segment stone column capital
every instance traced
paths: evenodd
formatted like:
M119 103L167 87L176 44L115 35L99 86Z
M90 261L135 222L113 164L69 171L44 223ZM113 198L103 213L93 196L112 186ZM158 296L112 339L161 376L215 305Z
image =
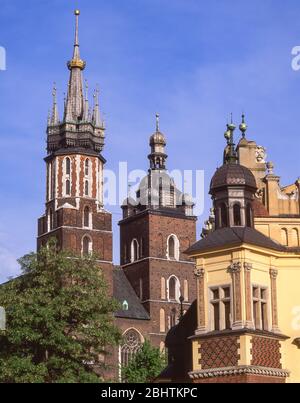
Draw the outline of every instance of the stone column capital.
M244 268L246 272L250 272L253 268L253 264L252 263L244 262Z
M270 271L269 271L271 279L272 279L276 280L278 276L278 270L275 268L274 267L270 268Z
M228 270L228 273L234 274L239 273L241 272L242 266L241 262L234 262L229 266Z
M196 267L194 270L194 274L196 278L204 278L205 273L205 269L202 267Z

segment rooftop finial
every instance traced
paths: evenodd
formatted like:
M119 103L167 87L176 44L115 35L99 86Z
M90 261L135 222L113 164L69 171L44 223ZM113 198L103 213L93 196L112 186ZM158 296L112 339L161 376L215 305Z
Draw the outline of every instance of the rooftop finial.
M156 113L156 132L159 132L160 128L160 117L159 113Z
M242 137L245 138L245 135L248 127L246 123L245 122L245 115L243 112L242 117L242 122L239 127L239 128L242 133Z
M96 127L101 127L100 111L99 106L99 94L100 92L99 87L97 84L94 94L94 105L93 118L93 122Z
M74 46L79 46L79 34L78 36L79 30L79 18L80 12L77 8L74 12L76 21L75 26L75 39Z

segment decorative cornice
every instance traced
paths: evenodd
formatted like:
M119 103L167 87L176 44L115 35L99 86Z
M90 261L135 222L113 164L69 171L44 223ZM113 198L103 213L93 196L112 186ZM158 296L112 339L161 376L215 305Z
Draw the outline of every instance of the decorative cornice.
M278 276L278 270L274 268L271 268L269 272L270 274L271 279L272 279L276 280Z
M204 268L202 267L196 267L194 271L194 274L196 278L204 278L205 272Z
M236 273L240 273L241 271L242 266L241 262L235 262L231 264L228 269L228 273L234 274Z
M210 378L222 376L226 376L241 375L245 374L254 375L270 376L281 377L285 378L290 376L290 372L286 370L270 368L255 366L242 366L240 367L233 367L219 368L207 370L194 371L189 373L189 377L192 379L197 379Z
M253 265L252 263L244 262L244 268L246 272L251 272L252 268L253 270Z

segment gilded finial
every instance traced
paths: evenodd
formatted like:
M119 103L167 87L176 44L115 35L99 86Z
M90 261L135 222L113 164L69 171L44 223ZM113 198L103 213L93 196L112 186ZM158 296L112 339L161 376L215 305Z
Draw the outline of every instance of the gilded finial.
M156 132L159 132L160 126L160 117L159 113L156 113Z
M80 15L80 10L78 9L77 8L74 12L75 15L78 16Z
M242 122L239 127L239 128L242 133L242 137L245 138L245 134L246 132L248 127L246 123L245 122L245 115L243 112L242 117Z
M233 113L231 113L230 125L229 123L227 126L228 130L232 132L236 129L236 127L233 122Z

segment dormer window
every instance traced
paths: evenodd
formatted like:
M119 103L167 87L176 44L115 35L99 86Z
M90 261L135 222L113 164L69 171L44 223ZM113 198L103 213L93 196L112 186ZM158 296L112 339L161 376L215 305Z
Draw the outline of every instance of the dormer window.
M128 311L129 309L129 305L127 301L125 300L124 299L122 306L122 310L124 311Z

